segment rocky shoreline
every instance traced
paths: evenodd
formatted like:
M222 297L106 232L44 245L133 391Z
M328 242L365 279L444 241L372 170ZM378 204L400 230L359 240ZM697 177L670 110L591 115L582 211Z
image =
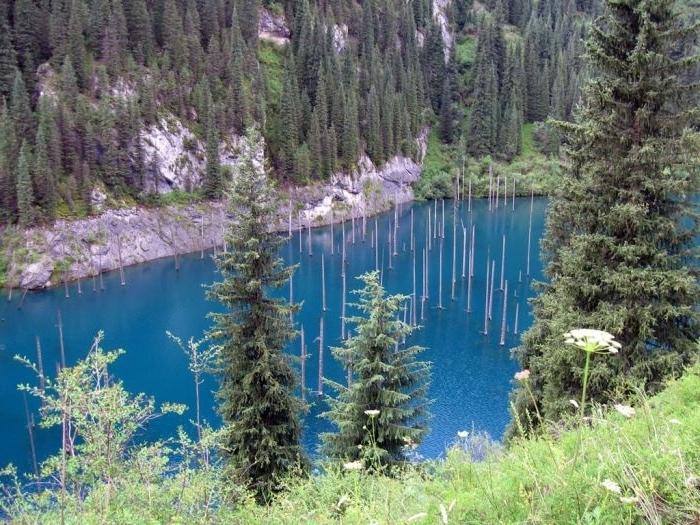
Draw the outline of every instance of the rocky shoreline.
M19 233L20 238L5 248L8 263L7 286L27 290L36 290L79 279L91 277L104 272L157 259L222 246L224 232L229 219L224 201L206 201L193 204L156 208L136 207L107 210L97 216L74 220L59 220L49 227L33 228ZM420 147L419 162L403 157L395 157L378 169L367 157L362 157L355 172L335 174L328 183L280 189L280 214L274 228L280 231L318 226L355 217L369 216L388 210L396 204L408 202L414 199L412 185L419 179L425 148L425 135L417 139Z

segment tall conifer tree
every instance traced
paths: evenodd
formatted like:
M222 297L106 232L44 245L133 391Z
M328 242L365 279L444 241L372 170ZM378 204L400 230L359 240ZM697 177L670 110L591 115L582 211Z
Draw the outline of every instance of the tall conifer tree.
M39 109L39 121L37 130L35 147L34 184L38 204L44 217L49 220L54 218L56 203L56 180L58 163L54 161L53 155L57 148L53 145L57 137L57 133L54 116L54 111L51 103L47 97L42 97Z
M419 444L427 432L427 392L430 373L430 363L418 361L418 356L423 349L417 346L401 347L402 341L413 332L413 328L399 319L399 314L409 297L399 295L387 296L379 280L379 271L365 274L359 278L365 286L358 293L360 299L357 305L361 315L348 319L355 326L353 334L342 347L333 349L334 354L346 368L351 370L352 383L348 386L328 381L338 393L338 398L330 400L330 410L323 415L337 427L337 432L322 434L324 450L329 456L344 460L362 460L366 468L379 468L405 462L406 445Z
M12 92L10 107L10 114L13 121L16 134L23 139L33 136L34 129L34 121L29 98L23 77L18 70L15 75Z
M277 252L284 239L270 230L277 211L274 192L258 151L260 136L255 128L251 128L246 137L238 173L233 178L230 189L230 214L234 217L225 239L231 249L217 257L216 264L224 279L210 287L208 296L224 305L224 312L211 314L214 324L210 334L220 345L218 366L220 411L224 422L223 452L227 467L224 473L231 483L244 483L256 494L258 501L266 501L279 488L280 478L305 468L304 452L300 444L301 427L299 416L303 404L293 395L298 383L289 358L284 352L285 346L296 336L289 317L298 307L271 295L270 290L285 286L294 272L294 267L285 267Z
M31 226L34 222L34 193L32 183L31 167L32 163L31 152L29 144L24 140L20 149L17 167L17 185L16 189L17 195L18 219L19 225L24 227Z
M676 54L677 39L690 30L682 27L672 0L606 0L604 16L593 26L587 48L594 76L584 91L584 102L574 124L558 124L567 137L571 166L550 208L543 245L549 281L534 304L535 323L526 334L517 354L523 366L531 371L530 387L542 418L556 418L570 409L568 399L580 397L583 357L564 346L562 334L573 327L604 329L615 335L623 347L617 356L592 361L588 394L595 402L612 402L642 384L647 392L656 392L668 377L677 376L696 355L700 324L697 307L699 299L695 245L698 231L694 200L699 188L699 165L698 134L689 128L695 111L684 100L698 88L680 80L694 59ZM526 410L534 413L531 396L521 388L515 396L516 416L527 427Z
M10 117L9 112L4 100L0 98L0 222L7 223L14 221L16 217L16 179L14 167L14 161L16 154L17 147L13 123Z
M12 44L9 24L5 21L3 16L0 13L0 97L9 97L11 93L17 65L17 60L16 53Z
M221 170L219 153L220 135L217 116L217 106L211 99L211 95L208 94L206 133L206 159L205 180L204 185L207 196L211 198L216 198L220 197L223 189L223 183Z

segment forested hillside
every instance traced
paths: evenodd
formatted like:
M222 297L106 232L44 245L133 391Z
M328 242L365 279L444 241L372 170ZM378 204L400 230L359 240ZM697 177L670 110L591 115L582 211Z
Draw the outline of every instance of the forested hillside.
M364 152L378 165L395 155L416 156L415 138L424 126L431 125L441 141L478 158L489 154L509 161L523 150L523 129L535 133L536 145L547 154L557 152L558 138L543 125L523 128L523 123L544 121L549 115L569 119L585 72L580 60L587 23L596 10L596 0L492 0L482 3L465 0L367 0L361 3L351 0L266 2L243 0L1 0L0 5L0 139L0 222L27 225L91 213L96 198L110 202L150 202L147 196L175 188L217 198L231 166L221 158L235 156L237 139L252 122L261 125L271 166L282 181L298 184L326 178L333 172L353 169ZM176 184L161 188L155 164L164 144L174 150L174 165L189 174Z

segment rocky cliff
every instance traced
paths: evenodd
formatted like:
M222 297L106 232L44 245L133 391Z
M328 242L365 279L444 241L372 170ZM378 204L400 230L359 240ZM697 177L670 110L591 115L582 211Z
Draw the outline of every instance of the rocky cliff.
M22 232L9 249L7 259L10 263L8 285L25 289L38 289L155 259L217 247L223 248L223 235L229 218L226 212L226 202L208 201L193 204L158 208L136 207L106 210L94 217L76 220L59 220L50 227L36 228ZM364 155L353 173L337 173L327 182L308 186L280 189L281 206L278 221L273 227L281 231L322 225L352 217L369 216L413 199L412 185L420 176L422 159L425 153L427 130L418 138L419 162L403 157L395 157L379 168ZM153 157L157 182L162 177L169 182L155 189L159 191L180 186L184 179L170 176L169 163L183 152L175 147L168 156L163 147ZM196 169L189 181L195 185L199 174ZM235 177L235 159L230 158L229 162ZM164 138L165 143L177 140L175 135Z

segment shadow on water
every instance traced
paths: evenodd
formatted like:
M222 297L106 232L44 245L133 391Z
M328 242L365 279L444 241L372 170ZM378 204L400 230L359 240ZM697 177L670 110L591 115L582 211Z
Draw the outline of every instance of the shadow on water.
M417 452L427 457L438 457L460 429L480 430L500 439L508 421L508 397L517 365L509 355L520 339L514 328L517 309L519 334L531 324L527 300L532 294L526 274L531 200L522 198L489 213L487 200L474 200L471 214L463 201L455 214L455 293L452 301L453 221L452 201L445 201L443 240L442 202L411 203L367 221L364 236L362 218L355 221L354 237L350 220L345 223L347 302L355 301L351 290L358 288L357 275L380 266L384 285L390 293L413 294L413 264L416 268L416 321L421 326L409 342L428 347L423 357L433 363L431 432ZM131 392L146 392L160 402L181 402L191 407L184 417L194 419L194 390L184 354L165 336L166 329L182 337L199 336L210 326L207 313L220 307L205 298L205 286L217 278L212 258L198 253L179 257L180 270L176 272L174 259L163 259L125 269L126 286L121 286L119 271L104 275L105 291L93 291L92 281L83 281L81 295L74 284L67 299L63 287L28 294L19 310L20 293L9 302L5 296L0 301L0 416L4 429L0 452L0 466L12 462L25 472L32 468L23 396L16 388L17 383L36 381L28 370L12 359L16 353L35 359L35 336L41 339L45 371L54 371L61 358L56 316L61 312L67 364L84 357L97 330L105 330L104 348L125 348L126 352L111 370ZM319 432L331 430L327 422L317 417L325 408L317 393L320 318L324 315L324 376L341 381L346 375L329 350L340 344L342 299L342 224L312 230L294 233L280 253L288 263L300 263L293 282L294 300L304 302L296 323L304 328L309 357L307 361L307 399L313 403L305 419L305 444L314 452ZM546 199L534 199L530 247L531 280L542 277L538 248L543 229ZM37 428L33 431L39 460L59 448L60 433ZM177 426L187 423L174 415L157 420L146 431L145 439L172 436ZM203 417L217 425L213 394L217 383L210 377L203 386ZM487 336L483 333L487 304L487 255L489 275L494 268L493 298ZM421 297L423 293L424 248L427 252L428 291L421 322ZM472 225L475 231L471 301L468 281ZM326 280L326 313L322 312L321 274L322 258ZM506 280L507 290L505 337L501 344ZM442 310L440 304L440 247L442 243ZM414 226L415 264L411 246L411 214ZM299 339L290 345L289 351L299 355ZM30 408L38 421L37 404L30 400ZM374 248L375 224L380 243ZM407 307L406 320L412 320L412 309ZM275 292L289 297L289 288ZM507 250L502 260L503 236Z

